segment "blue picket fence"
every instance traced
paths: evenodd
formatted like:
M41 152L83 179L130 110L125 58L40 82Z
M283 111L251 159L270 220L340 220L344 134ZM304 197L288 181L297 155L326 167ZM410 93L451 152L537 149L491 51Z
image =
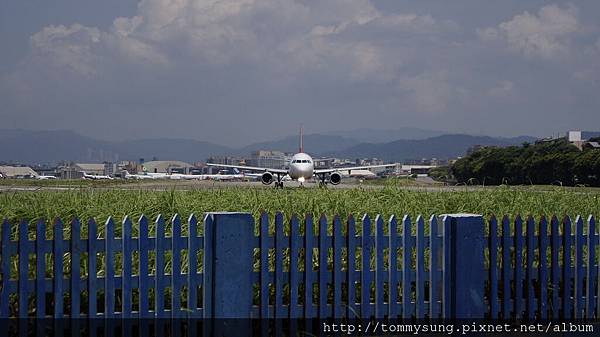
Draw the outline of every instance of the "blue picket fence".
M492 218L488 221L477 215L450 215L425 219L368 217L341 219L284 217L280 212L273 219L264 214L256 221L247 213L208 213L202 222L192 215L185 222L177 215L167 222L161 215L153 223L143 216L135 224L129 217L118 225L110 218L101 227L93 220L82 224L77 218L66 226L58 219L48 228L46 222L10 224L7 220L2 222L0 317L75 318L247 318L257 319L338 318L398 318L403 319L478 318L520 319L525 318L597 318L599 305L597 252L599 245L594 218L559 221L555 218L548 220Z
M506 216L499 221L493 216L489 222L489 247L487 291L489 304L489 316L493 318L514 319L593 319L598 317L600 305L598 274L598 258L599 237L596 227L595 219L592 215L585 221L579 215L574 222L567 216L562 221L555 217L549 220L543 216L538 222L531 217L524 220L519 216L512 221Z

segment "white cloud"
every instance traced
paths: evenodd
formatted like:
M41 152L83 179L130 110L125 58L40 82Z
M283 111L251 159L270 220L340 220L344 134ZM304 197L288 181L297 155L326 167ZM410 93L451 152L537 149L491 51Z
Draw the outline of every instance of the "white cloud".
M372 36L389 36L395 40L399 34L442 34L450 23L439 23L429 15L403 14L387 14L377 10L368 0L340 0L311 2L302 0L141 0L135 16L128 18L116 18L111 28L105 31L76 24L70 27L50 26L35 34L32 40L32 52L38 56L38 60L52 66L67 67L84 76L93 76L120 62L138 65L162 66L191 63L210 66L242 64L266 68L278 74L318 71L355 80L388 80L403 62L398 47L402 42L379 41Z
M478 34L482 40L486 41L497 40L505 41L511 50L521 53L528 57L540 57L548 59L557 58L568 56L571 51L571 38L583 29L578 19L578 10L575 6L571 5L565 8L555 5L548 5L540 9L537 15L526 12L515 16L509 21L501 23L499 26L488 28L478 30Z
M436 73L426 72L415 76L405 77L400 80L398 85L400 89L408 93L408 98L419 111L427 113L440 113L447 110L450 102L455 94L460 94L460 92L454 90L448 82L447 74L443 72Z

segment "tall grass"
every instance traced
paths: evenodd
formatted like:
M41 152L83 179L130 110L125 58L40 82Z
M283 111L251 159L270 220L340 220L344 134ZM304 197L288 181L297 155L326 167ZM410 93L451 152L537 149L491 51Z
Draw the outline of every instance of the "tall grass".
M600 211L600 193L593 191L580 191L557 188L541 191L535 188L516 188L504 187L489 189L450 191L418 191L387 187L379 189L362 188L346 189L293 188L281 190L273 189L233 187L235 188L166 191L136 190L81 189L62 191L43 190L0 193L0 217L15 222L24 220L33 221L42 218L49 220L59 217L66 222L76 216L84 221L92 217L102 224L109 216L120 222L127 214L135 219L143 214L151 218L161 214L168 219L177 213L185 218L193 212L201 217L204 212L231 211L250 212L256 216L263 211L271 213L282 210L288 217L292 214L337 215L345 217L351 214L358 215L365 213L372 215L380 214L385 217L408 214L412 216L464 212L491 215L517 214L538 216L543 215L598 215Z

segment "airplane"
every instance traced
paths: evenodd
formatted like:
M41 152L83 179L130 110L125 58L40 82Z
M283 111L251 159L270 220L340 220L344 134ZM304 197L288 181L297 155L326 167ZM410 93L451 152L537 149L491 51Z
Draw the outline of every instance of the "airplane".
M105 175L90 175L83 171L80 172L84 175L83 176L82 179L87 180L113 180L113 178L109 176Z
M52 180L57 179L57 177L49 175L40 175L35 177L37 178L35 179L40 180Z
M208 166L222 167L259 172L262 172L260 179L263 184L268 185L274 182L276 176L275 188L283 188L283 180L287 175L293 180L298 181L302 187L307 179L317 176L320 181L320 185L323 186L329 183L333 185L338 185L341 181L342 177L341 172L350 172L356 170L362 170L366 169L397 166L396 164L374 165L365 166L345 167L326 169L315 169L313 160L311 156L304 152L303 143L303 131L301 126L300 131L300 137L299 152L293 155L288 169L278 169L237 165L231 165L207 163Z

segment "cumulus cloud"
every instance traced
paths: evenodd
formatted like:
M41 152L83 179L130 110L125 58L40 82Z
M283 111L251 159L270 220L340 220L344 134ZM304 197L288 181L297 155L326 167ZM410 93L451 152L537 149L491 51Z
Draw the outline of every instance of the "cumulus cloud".
M372 43L372 35L443 32L445 26L428 15L402 14L383 14L368 1L362 0L316 2L285 0L230 0L226 1L208 0L141 0L137 15L129 18L117 18L108 32L80 25L47 27L32 37L32 52L52 66L68 67L84 76L92 76L100 71L100 67L123 61L164 66L186 60L212 66L221 66L234 63L256 65L269 64L269 68L282 72L331 69L335 75L346 74L353 79L388 78L390 70L402 63L401 57L390 57L396 47L390 44Z
M526 11L524 13L514 16L511 21L504 22L495 27L491 27L478 30L478 34L482 40L487 41L500 40L506 43L513 50L521 53L529 57L540 57L548 59L567 56L571 51L571 38L583 29L578 18L578 10L575 6L571 5L565 8L555 5L549 5L541 8L537 14L531 14Z

